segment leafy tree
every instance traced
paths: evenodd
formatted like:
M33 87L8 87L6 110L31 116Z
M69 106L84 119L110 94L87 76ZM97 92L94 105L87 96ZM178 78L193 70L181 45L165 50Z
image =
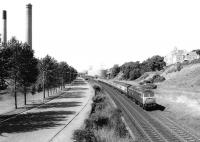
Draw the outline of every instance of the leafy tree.
M121 69L123 73L123 78L126 79L130 79L130 74L132 75L133 73L129 73L134 70L139 70L140 72L140 65L139 61L136 62L128 62L122 65L121 68Z
M114 78L116 76L118 76L116 75L120 72L120 68L117 64L113 66L111 70L111 78Z
M38 61L34 56L34 52L29 45L25 43L24 45L23 43L20 51L20 55L18 60L19 68L18 75L19 81L18 79L19 85L23 88L24 98L24 103L26 106L26 98L27 88L29 87L37 81L37 76L38 78L39 71L37 67L38 63Z
M58 76L58 85L59 83L62 87L63 88L64 88L64 84L68 82L69 81L68 74L70 70L70 69L69 65L65 62L60 62L58 65L58 70L57 68Z
M140 69L138 68L134 69L129 72L129 78L130 80L134 80L140 77L141 75Z
M34 52L33 51L28 44L24 44L20 42L13 37L6 45L4 52L5 56L4 60L7 60L7 69L9 78L13 83L14 88L13 90L15 98L15 108L17 108L17 88L18 90L22 87L23 88L24 98L24 104L26 104L26 98L27 88L31 86L37 79L38 73L37 64L37 60L34 56Z
M9 58L11 57L12 53L9 47L9 49L8 49L4 47L3 46L0 50L0 90L2 89L6 89L7 85L6 84L6 80L9 76L9 67L10 69Z
M9 56L10 57L7 57L9 69L8 68L9 74L9 78L11 79L12 83L12 84L14 87L12 91L13 91L15 99L15 108L17 108L17 87L19 79L20 64L21 64L19 59L20 55L21 47L22 47L22 43L21 43L17 40L16 39L14 36L10 41L8 41L7 45L6 43L5 52L7 52Z
M164 57L162 57L158 55L152 57L148 59L147 58L147 62L146 60L148 67L152 70L150 71L162 70L165 65L166 67L166 63L164 61Z
M45 99L45 88L49 89L48 90L48 92L50 88L54 87L54 86L57 81L57 75L56 73L58 72L56 72L58 65L57 61L53 58L50 56L49 55L45 56L45 57L41 59L39 67L41 80L42 80L43 88L43 95Z

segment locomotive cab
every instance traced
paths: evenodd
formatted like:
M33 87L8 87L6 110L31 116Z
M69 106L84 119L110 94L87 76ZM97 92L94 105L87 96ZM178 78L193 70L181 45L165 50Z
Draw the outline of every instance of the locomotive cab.
M144 107L151 107L156 105L156 102L155 97L153 92L149 90L146 90L143 94L143 99L144 97L143 101Z

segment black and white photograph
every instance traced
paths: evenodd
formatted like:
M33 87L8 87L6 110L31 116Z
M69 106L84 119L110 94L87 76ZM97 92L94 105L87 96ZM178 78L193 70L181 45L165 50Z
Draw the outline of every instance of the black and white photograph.
M0 0L0 142L200 142L200 1L196 0L70 0Z

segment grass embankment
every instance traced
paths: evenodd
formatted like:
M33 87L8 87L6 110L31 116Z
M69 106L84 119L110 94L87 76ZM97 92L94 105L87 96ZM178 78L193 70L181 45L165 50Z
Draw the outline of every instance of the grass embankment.
M75 141L80 142L131 142L132 140L126 128L124 123L122 122L121 117L122 114L120 110L115 108L112 105L109 99L102 91L101 87L97 85L92 85L95 90L95 95L93 98L93 100L91 112L89 118L85 120L85 125L83 129L80 129L75 131L73 136Z

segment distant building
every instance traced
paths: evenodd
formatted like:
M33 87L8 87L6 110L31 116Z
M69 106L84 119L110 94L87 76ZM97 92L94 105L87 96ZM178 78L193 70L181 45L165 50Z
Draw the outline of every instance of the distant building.
M184 60L187 61L191 61L197 59L199 59L199 55L194 51L187 53Z
M164 57L164 61L166 62L166 65L174 64L178 62L183 62L184 61L184 57L187 53L187 51L185 50L179 50L175 47L173 51L172 51L167 55Z
M182 63L184 61L189 61L189 62L195 59L198 59L199 57L199 55L195 52L188 52L185 50L179 50L175 47L173 51L172 51L167 55L164 57L164 61L165 61L167 66L168 65L174 64L180 62L178 63Z

